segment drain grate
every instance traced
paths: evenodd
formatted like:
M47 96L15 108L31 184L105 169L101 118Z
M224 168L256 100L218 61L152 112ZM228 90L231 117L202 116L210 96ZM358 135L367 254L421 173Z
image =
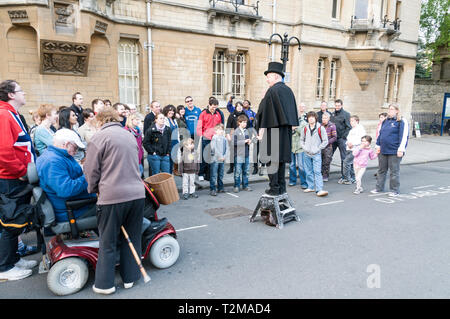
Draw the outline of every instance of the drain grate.
M248 216L252 215L253 211L244 207L240 206L233 206L229 207L213 208L205 210L205 212L214 217L220 220L229 219L230 219L243 216Z

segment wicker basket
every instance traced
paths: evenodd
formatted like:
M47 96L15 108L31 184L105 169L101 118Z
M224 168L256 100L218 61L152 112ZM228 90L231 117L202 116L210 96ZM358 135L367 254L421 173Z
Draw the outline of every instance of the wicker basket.
M179 196L175 181L173 175L168 173L161 173L154 175L147 178L145 180L152 188L154 194L158 200L160 204L168 205L179 200Z

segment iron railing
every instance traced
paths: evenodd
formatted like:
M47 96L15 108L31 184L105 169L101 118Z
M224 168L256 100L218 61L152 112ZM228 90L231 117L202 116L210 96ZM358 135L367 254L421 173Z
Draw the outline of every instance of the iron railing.
M421 134L440 134L441 126L441 113L433 112L411 112L412 120L412 124L415 132L415 122L418 122L419 124Z

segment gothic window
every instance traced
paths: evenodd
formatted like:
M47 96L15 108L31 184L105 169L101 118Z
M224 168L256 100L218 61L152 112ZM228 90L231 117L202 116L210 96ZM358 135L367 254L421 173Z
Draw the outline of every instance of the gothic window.
M212 86L213 90L212 95L216 97L222 97L224 93L225 77L225 52L222 50L218 50L220 51L216 51L213 57L213 81Z
M329 86L329 90L328 99L331 100L335 100L336 98L337 79L338 65L338 61L335 59L334 58L331 62L330 67L330 73Z
M232 93L234 96L243 98L245 95L245 57L244 53L238 53L233 60L232 67Z
M316 99L319 100L323 100L324 90L324 82L325 60L321 57L318 61L317 66L317 70L316 89Z
M119 98L121 103L138 105L140 104L139 97L140 99L139 82L139 48L136 40L126 39L122 39L119 41L118 52L118 66L119 88Z
M385 87L384 92L384 105L387 107L391 103L398 103L400 83L403 69L402 66L391 64L389 64L386 69L385 81L384 83Z

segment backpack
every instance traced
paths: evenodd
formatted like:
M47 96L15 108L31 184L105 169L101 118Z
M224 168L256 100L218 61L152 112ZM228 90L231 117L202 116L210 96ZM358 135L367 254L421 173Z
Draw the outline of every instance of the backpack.
M25 195L32 190L32 186L30 185L18 194L7 196L4 194L0 194L0 226L9 230L21 230L26 233L35 230L39 229L43 226L45 218L44 214L41 208L41 205L47 197L43 194L35 204L17 204L19 198Z
M322 143L323 139L322 141L321 130L321 126L318 126L317 128L318 134ZM306 138L307 127L309 126L305 126L304 129L304 135Z

